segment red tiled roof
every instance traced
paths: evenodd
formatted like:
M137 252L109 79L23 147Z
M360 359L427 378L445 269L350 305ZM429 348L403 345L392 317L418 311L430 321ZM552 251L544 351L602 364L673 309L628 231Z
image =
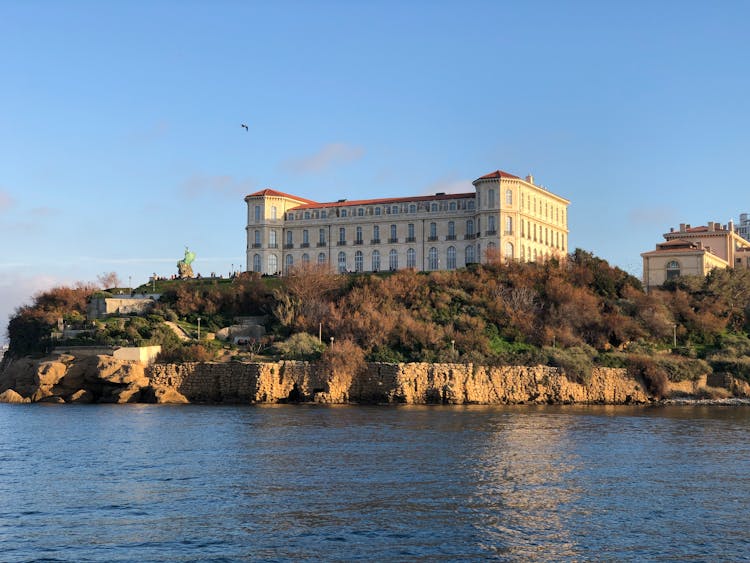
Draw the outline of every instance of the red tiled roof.
M659 249L642 253L641 256L663 255L682 254L712 254L707 249L703 248L688 248L690 249L682 248L675 249ZM716 257L715 255L712 256Z
M393 198L387 198L360 200L348 200L339 202L319 203L311 203L297 206L291 209L298 210L303 209L336 207L357 206L377 204L385 204L405 202L417 202L435 200L447 200L452 199L475 198L475 193L450 194Z
M251 194L245 197L253 197L266 196L283 197L311 204L315 204L315 201L282 192L268 188L259 191Z
M512 179L522 179L516 176L500 170L495 170L497 171L492 172L481 177L474 181L480 180L491 179L505 178Z
M697 244L693 242L682 239L672 239L667 242L657 244L657 248L673 247L677 247L688 246L697 248Z

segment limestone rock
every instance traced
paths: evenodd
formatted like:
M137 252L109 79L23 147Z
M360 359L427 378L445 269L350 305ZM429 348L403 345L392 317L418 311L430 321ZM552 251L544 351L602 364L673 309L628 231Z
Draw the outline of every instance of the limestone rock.
M65 401L62 397L55 395L52 395L41 398L38 402L44 403L63 404L65 403Z
M35 384L42 386L51 386L56 384L66 375L67 367L64 363L57 361L46 361L39 364L35 376Z
M31 401L27 398L25 398L12 389L8 389L0 394L0 403L18 403L16 404L24 403L28 403Z
M70 403L87 404L93 402L94 398L93 394L89 391L84 389L80 389L69 396L67 402Z
M145 389L144 390L143 395L144 401L151 403L164 404L189 404L190 401L183 395L176 390L167 386L157 385L152 385Z

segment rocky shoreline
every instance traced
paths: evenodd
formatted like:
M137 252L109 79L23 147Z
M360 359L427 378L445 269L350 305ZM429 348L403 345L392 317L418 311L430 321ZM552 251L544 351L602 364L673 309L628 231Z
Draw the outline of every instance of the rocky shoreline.
M4 361L0 367L0 402L25 403L226 403L241 404L303 402L335 404L643 404L686 405L750 405L750 387L746 382L727 376L671 384L667 398L655 397L643 383L619 368L595 368L587 383L572 382L559 368L544 366L503 366L491 367L468 364L370 363L360 373L330 372L314 363L296 361L160 364L148 366L107 356L81 357L62 355L43 359L24 358Z

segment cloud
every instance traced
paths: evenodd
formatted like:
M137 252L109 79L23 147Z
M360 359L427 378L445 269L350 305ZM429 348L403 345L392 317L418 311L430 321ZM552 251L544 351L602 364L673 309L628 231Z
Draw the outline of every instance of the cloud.
M195 198L203 196L218 196L233 199L246 195L254 190L256 186L256 182L250 179L241 180L228 175L217 175L211 176L195 174L183 182L179 188L184 195L190 198Z
M340 143L331 143L324 146L317 152L309 156L296 159L289 159L281 165L286 170L296 174L317 173L326 171L333 167L355 161L361 159L365 153L362 147Z
M629 222L638 225L659 226L665 229L670 222L674 222L677 213L676 209L669 207L639 207L629 210L628 215Z
M433 195L436 193L472 193L475 191L471 179L462 179L460 180L448 177L448 178L441 179L425 187L421 193L424 195Z
M0 212L6 211L10 208L15 204L15 200L6 192L0 189Z

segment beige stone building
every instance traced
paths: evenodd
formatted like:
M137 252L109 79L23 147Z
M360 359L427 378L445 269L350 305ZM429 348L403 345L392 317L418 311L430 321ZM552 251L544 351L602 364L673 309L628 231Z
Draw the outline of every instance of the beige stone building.
M567 212L569 201L536 184L530 175L524 179L498 170L475 180L473 192L457 194L438 193L433 195L320 203L267 188L247 196L247 270L268 274L282 273L300 262L323 264L338 272L372 272L410 268L420 270L448 270L500 256L508 260L534 261L567 255L568 243Z
M669 233L664 233L665 242L656 245L655 250L641 254L643 261L643 283L649 289L663 284L667 280L686 275L705 275L715 268L740 267L750 267L750 242L739 236L731 220L727 226L716 222L710 222L705 226L692 227L688 224L680 224L678 231L672 227Z

